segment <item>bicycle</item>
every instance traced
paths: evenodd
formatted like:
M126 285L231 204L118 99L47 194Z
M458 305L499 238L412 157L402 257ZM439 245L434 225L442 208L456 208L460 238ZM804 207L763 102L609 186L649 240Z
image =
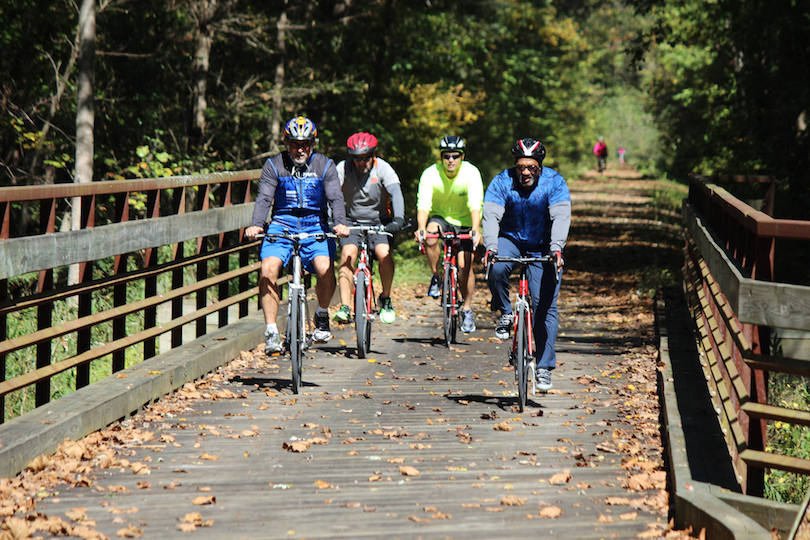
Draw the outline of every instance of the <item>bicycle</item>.
M509 362L514 366L519 398L519 411L523 412L527 402L528 386L528 380L532 382L532 395L536 394L536 366L533 358L535 350L531 304L531 299L528 288L527 268L532 263L546 263L557 264L554 256L530 257L500 257L496 255L488 263L486 271L486 280L488 281L491 268L495 262L509 262L518 264L520 273L515 301L513 305L513 335L512 347L509 354ZM555 284L559 277L559 272L555 271Z
M441 296L441 302L443 317L443 326L445 342L448 347L455 343L458 326L458 315L462 304L458 288L458 277L457 256L460 249L461 240L471 240L473 236L469 233L457 233L452 230L440 233L426 233L423 238L441 238L443 242L443 257L442 261L443 273ZM420 240L420 250L424 251L424 247Z
M301 241L311 238L321 241L327 238L338 238L332 233L291 233L287 228L282 234L258 234L257 238L268 238L271 243L279 239L285 239L291 241L293 245L293 252L291 260L292 266L291 278L288 284L288 316L285 343L285 347L290 355L292 377L292 388L294 393L298 395L302 380L302 365L303 353L311 344L311 337L307 333L307 314L306 287L304 283L302 263L300 253Z
M372 303L376 302L373 289L372 268L368 252L369 234L375 234L391 236L394 235L384 230L384 225L359 225L349 226L350 230L362 232L358 253L357 262L354 274L354 316L357 344L357 352L358 358L364 358L370 349L371 333L371 322L376 318Z

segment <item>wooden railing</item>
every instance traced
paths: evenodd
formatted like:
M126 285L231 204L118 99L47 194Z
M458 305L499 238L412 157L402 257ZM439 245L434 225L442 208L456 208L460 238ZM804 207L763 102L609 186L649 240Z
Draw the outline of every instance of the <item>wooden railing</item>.
M694 176L690 182L689 198L684 205L684 218L686 227L684 287L689 307L698 331L698 348L713 404L726 440L741 489L745 494L762 495L764 487L764 469L772 468L810 475L810 461L766 451L768 421L778 421L796 425L810 426L810 412L769 404L767 393L768 373L786 373L810 376L810 361L773 355L769 349L771 330L776 329L810 330L810 287L774 282L774 254L779 240L789 239L810 242L810 222L774 218L745 204L715 183L729 178L712 179Z
M52 399L51 377L75 369L75 389L90 384L92 362L108 358L110 372L92 375L96 378L122 370L127 362L156 356L158 336L167 333L173 348L183 342L183 326L194 325L197 338L206 332L206 317L217 313L219 327L228 324L228 308L237 304L239 318L248 314L250 299L256 296L257 242L243 242L243 229L251 220L256 181L260 170L192 176L9 188L0 188L0 401L0 422L6 419L6 397L34 385L34 405L39 406ZM81 230L67 230L59 224L69 219L70 206L81 204ZM158 307L166 302L171 304L171 320L158 322ZM193 298L196 310L184 313L183 298ZM67 285L70 264L78 270L74 284Z

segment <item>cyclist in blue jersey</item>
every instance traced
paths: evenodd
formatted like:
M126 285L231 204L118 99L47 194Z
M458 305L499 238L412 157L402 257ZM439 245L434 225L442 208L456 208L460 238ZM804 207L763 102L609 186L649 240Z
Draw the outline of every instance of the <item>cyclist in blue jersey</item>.
M286 229L294 233L311 233L328 232L327 207L331 210L334 223L333 231L339 236L348 236L342 191L334 162L323 154L314 151L317 134L315 123L303 116L297 116L286 123L284 134L286 150L267 159L262 170L251 225L245 229L246 237L253 238L260 233L279 234ZM278 278L292 254L292 242L278 239L271 243L266 237L259 252L262 260L259 284L259 294L266 324L265 337L265 354L282 351L282 343L276 322L280 294ZM304 267L317 276L316 293L318 304L314 316L315 330L313 334L313 341L324 342L331 338L327 309L336 286L333 262L336 244L330 239L318 240L314 238L302 242L301 254ZM265 230L265 222L272 205L271 219Z
M562 252L566 242L571 220L571 198L566 182L558 172L541 165L547 152L540 141L528 138L516 140L512 150L515 166L504 170L493 178L485 192L482 219L484 243L486 250L485 265L495 253L503 257L542 256L553 254L556 260L556 268L535 264L528 266L529 287L532 301L538 390L545 391L551 390L551 372L556 366L555 342L558 329L558 316L557 301L563 264ZM496 262L491 269L488 283L492 294L491 310L501 312L496 324L496 337L508 340L513 318L509 296L509 279L514 263Z

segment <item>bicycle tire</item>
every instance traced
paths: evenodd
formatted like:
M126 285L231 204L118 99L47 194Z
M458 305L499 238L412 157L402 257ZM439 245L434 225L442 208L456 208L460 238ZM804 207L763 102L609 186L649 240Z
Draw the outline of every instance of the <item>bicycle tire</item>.
M357 354L358 358L365 358L370 348L370 320L368 316L367 289L366 277L365 273L361 272L357 275L355 287L354 308L354 312L357 348Z
M527 364L528 346L527 323L527 313L522 309L515 314L518 318L517 327L515 334L515 349L514 353L515 359L515 364L514 364L518 388L519 408L520 412L524 411L527 400Z
M288 347L290 355L293 393L298 394L301 383L301 368L303 352L303 337L300 330L304 327L301 320L304 315L301 309L300 295L301 291L293 290L289 297L289 306L288 327L287 331L288 339Z
M442 285L441 301L443 313L443 326L445 342L449 348L452 344L456 342L456 316L453 303L454 303L453 294L454 282L452 274L452 270L449 266L444 269L444 273Z

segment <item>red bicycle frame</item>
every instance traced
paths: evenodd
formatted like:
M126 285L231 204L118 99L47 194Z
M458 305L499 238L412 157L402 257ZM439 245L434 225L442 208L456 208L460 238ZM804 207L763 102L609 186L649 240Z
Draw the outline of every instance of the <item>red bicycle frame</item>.
M531 309L527 309L527 354L532 357L534 353L534 343L532 314ZM525 300L529 294L527 274L524 269L520 274L518 285L518 297ZM517 333L518 317L514 316L512 335L513 335L512 352L515 353L517 349Z

